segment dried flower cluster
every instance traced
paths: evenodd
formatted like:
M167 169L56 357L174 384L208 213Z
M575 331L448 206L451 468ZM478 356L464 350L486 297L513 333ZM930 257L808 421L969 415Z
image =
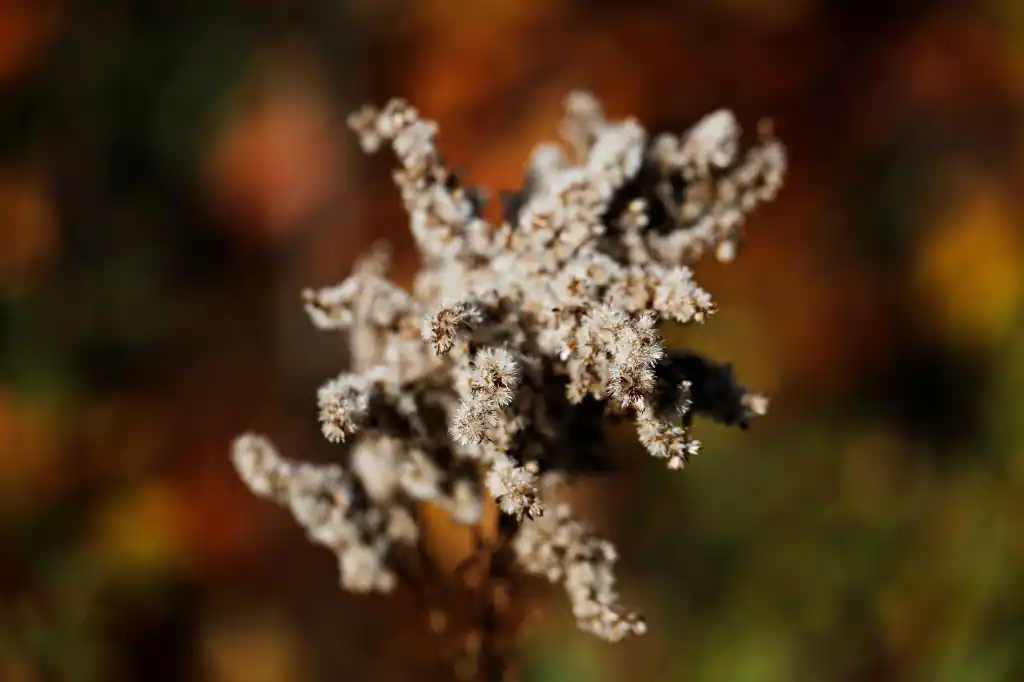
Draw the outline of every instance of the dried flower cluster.
M741 428L766 411L767 401L736 383L730 368L691 353L665 349L658 324L704 322L716 309L709 295L695 283L689 266L709 252L723 262L733 259L745 216L779 191L785 168L784 149L762 125L759 144L741 154L739 126L730 111L715 111L681 136L665 134L651 139L635 120L609 121L592 95L576 92L567 98L563 132L570 154L551 144L535 148L522 190L503 196L503 222L495 228L482 217L483 193L461 185L435 148L436 126L404 101L394 100L381 110L367 107L349 119L368 153L390 144L401 165L394 174L423 263L410 293L387 280L387 251L377 248L338 286L303 293L306 308L315 326L351 334L352 369L327 382L317 393L323 436L336 443L357 435L346 468L293 463L280 457L264 437L249 434L237 439L232 458L252 491L288 506L313 541L331 548L339 557L342 586L354 591L387 591L397 583L388 559L393 546L418 542L418 502L439 504L461 523L478 522L487 495L495 500L509 522L508 544L522 570L564 585L581 628L611 641L644 631L643 619L619 606L613 573L615 549L550 499L551 481L606 469L603 427L608 421L634 419L640 442L671 469L681 468L700 448L689 429L696 413Z

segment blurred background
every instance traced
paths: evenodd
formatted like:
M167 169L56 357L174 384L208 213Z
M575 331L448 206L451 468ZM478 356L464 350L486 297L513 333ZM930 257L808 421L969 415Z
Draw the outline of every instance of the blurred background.
M722 309L707 326L671 333L671 341L735 362L739 375L773 398L771 415L745 434L699 424L705 451L684 473L667 472L626 437L614 444L625 471L579 489L580 513L619 544L624 597L648 615L648 636L612 646L576 632L559 591L544 598L546 618L522 637L526 681L791 682L1011 682L1024 677L1024 5L1014 0L735 0L639 2L564 0L341 0L127 1L4 0L0 5L0 538L0 680L7 682L276 682L429 680L420 614L411 599L349 596L337 589L334 558L305 541L285 511L251 497L227 459L230 438L249 427L269 434L292 457L323 461L337 455L316 431L313 391L346 363L345 340L307 325L298 297L301 287L339 282L373 239L390 238L398 247L396 278L407 283L416 266L387 158L362 158L343 118L362 103L402 95L440 123L446 158L493 191L517 186L531 146L555 137L562 96L571 88L592 88L614 118L635 114L651 131L682 130L716 107L732 107L749 132L766 115L791 152L791 174L779 200L756 215L736 264L701 263L697 275Z

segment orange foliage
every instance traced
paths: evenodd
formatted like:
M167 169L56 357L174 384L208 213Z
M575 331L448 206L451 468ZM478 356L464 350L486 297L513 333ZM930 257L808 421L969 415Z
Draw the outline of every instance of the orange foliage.
M44 274L42 267L57 246L58 234L55 210L48 187L43 177L36 173L9 169L0 171L0 213L3 217L3 227L0 231L0 286L6 285L16 289L29 286ZM0 15L0 27L4 20ZM0 34L0 45L4 40Z
M232 226L257 238L274 239L290 234L331 206L343 171L338 140L343 131L330 107L318 91L302 84L291 82L282 86L272 85L253 102L239 107L222 127L209 152L206 163L206 170L212 201Z
M48 45L60 23L63 8L60 0L6 0L0 4L0 85L23 76L35 63Z

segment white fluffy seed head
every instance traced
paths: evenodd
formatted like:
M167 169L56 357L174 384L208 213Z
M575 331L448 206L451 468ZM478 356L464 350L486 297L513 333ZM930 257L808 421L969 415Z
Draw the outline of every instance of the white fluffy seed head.
M303 304L315 327L349 334L350 371L326 382L317 393L318 422L327 441L353 445L344 466L299 464L282 458L266 438L249 433L236 440L231 459L252 491L287 507L312 540L337 554L342 586L353 591L389 591L397 584L392 547L418 542L417 510L424 501L446 510L458 523L479 523L488 497L521 524L511 541L520 568L563 585L581 629L611 641L646 631L642 617L620 606L614 579L615 550L561 505L545 504L560 481L572 480L588 454L573 449L592 446L604 413L635 417L638 438L651 455L681 469L699 450L689 430L694 409L722 422L743 425L766 412L767 400L736 385L728 368L665 348L659 325L704 323L715 310L710 295L695 283L691 266L708 253L726 261L736 257L742 227L753 208L777 195L785 170L785 151L764 127L759 145L740 155L738 122L726 109L711 113L682 135L663 134L652 139L636 120L609 121L596 97L580 91L567 97L562 131L569 148L543 143L530 156L523 189L507 197L503 225L490 226L479 213L480 193L462 186L437 149L438 126L401 99L354 113L348 121L369 153L389 145L399 159L394 177L422 265L409 292L387 279L388 257L378 249L339 285L303 292Z

